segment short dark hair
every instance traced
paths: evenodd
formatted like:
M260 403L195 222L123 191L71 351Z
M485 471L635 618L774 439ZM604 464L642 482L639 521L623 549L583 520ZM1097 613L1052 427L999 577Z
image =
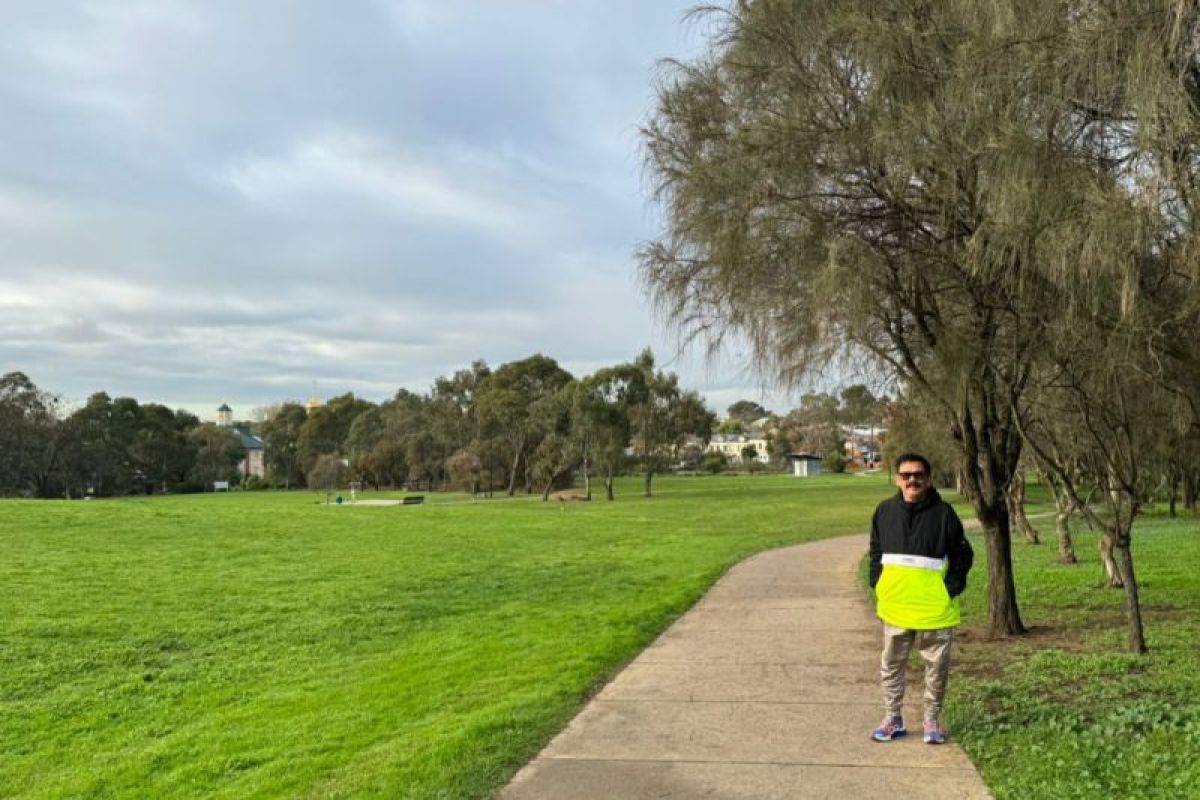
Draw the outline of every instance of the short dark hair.
M911 462L917 462L922 464L927 475L931 473L932 469L930 463L924 456L914 453L905 453L897 457L894 463L894 470L898 472L902 463Z

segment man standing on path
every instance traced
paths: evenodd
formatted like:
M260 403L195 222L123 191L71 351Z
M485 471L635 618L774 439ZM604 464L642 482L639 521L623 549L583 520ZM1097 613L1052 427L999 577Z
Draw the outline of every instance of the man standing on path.
M973 562L973 552L957 515L932 486L930 464L923 456L907 453L897 458L895 478L899 493L878 505L873 517L870 536L870 584L875 590L878 616L883 622L883 646L881 676L885 707L884 721L871 733L874 740L884 742L907 734L902 715L906 665L914 641L925 663L923 740L930 744L943 744L946 739L940 720L948 679L951 638L960 618L958 595L966 588L966 578Z

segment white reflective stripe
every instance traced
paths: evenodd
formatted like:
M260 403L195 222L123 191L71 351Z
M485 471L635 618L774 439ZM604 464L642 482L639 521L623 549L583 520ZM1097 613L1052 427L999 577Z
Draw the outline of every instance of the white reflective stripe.
M919 568L934 571L941 571L947 560L913 555L888 553L882 555L882 564L886 565L890 564L900 566Z

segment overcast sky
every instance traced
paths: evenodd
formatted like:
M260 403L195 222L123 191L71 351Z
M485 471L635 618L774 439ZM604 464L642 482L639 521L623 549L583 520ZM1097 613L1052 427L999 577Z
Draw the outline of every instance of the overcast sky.
M717 411L743 396L786 411L787 395L763 392L736 352L710 366L699 353L677 355L674 340L653 317L636 280L634 251L657 231L642 179L638 126L651 110L656 60L698 52L704 31L682 20L694 0L386 0L348 3L140 0L29 3L0 0L4 23L0 47L0 372L23 370L40 386L76 404L96 389L186 408L210 419L223 401L242 417L261 404L348 392L379 402L403 387L425 392L433 379L482 358L493 366L542 351L578 375L633 357L647 344Z

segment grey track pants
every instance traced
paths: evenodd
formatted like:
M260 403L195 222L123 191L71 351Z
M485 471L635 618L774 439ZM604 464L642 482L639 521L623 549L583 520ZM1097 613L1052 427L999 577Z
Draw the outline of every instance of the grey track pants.
M904 698L906 669L911 648L915 642L924 661L925 667L924 722L934 722L940 719L948 679L953 628L930 630L914 630L897 627L883 623L883 649L881 661L881 679L886 715L900 717Z

